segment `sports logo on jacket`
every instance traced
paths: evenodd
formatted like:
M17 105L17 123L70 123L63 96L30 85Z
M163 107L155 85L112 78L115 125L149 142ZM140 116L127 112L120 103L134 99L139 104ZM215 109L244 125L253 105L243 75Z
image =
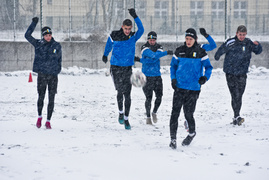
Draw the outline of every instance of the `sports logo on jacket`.
M56 53L56 49L55 50L54 48L53 53Z
M193 53L193 57L196 57L196 54L198 53L194 52Z

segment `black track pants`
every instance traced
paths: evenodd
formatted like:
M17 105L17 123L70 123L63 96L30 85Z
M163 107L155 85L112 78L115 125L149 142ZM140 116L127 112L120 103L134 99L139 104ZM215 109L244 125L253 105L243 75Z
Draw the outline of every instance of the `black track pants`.
M39 73L38 74L37 82L38 98L37 106L38 110L38 115L41 116L44 103L45 93L46 93L46 89L48 86L48 92L49 96L48 99L49 101L47 109L47 119L50 120L53 112L54 107L54 103L55 95L57 92L58 78L57 76L47 75Z
M232 100L231 101L232 108L234 112L234 116L235 118L239 116L240 116L240 112L242 104L242 99L245 89L246 85L247 75L246 74L242 75L238 75L226 74L226 78L228 87L231 95Z
M195 131L195 120L193 116L196 106L197 98L198 100L200 91L194 91L182 89L176 89L178 90L174 91L173 100L173 104L171 116L170 121L170 133L171 139L176 139L177 132L178 126L178 120L182 106L183 106L184 114L189 126L189 133L194 133Z
M154 91L156 97L154 105L153 111L155 114L160 106L162 100L163 92L163 85L161 76L157 76L155 77L147 77L147 81L145 86L143 87L143 91L146 97L145 105L147 117L150 117L151 104L153 93Z
M111 65L110 71L115 87L115 88L117 91L117 99L118 107L119 111L123 111L123 100L124 102L124 114L125 116L129 116L130 109L131 105L131 93L132 85L130 81L130 78L132 74L132 68L131 66L125 67Z

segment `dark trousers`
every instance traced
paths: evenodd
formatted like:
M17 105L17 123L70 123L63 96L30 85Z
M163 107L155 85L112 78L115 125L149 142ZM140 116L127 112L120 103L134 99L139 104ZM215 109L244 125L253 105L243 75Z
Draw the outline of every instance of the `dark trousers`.
M183 106L183 108L184 114L189 126L189 133L194 133L195 131L195 120L193 116L196 106L197 98L198 100L200 91L194 91L182 89L178 89L174 91L173 100L173 104L171 116L170 121L170 133L171 139L176 139L177 132L178 126L178 120L182 106Z
M38 114L40 116L42 115L42 111L44 103L45 93L46 93L46 89L48 86L48 90L49 98L48 96L49 101L47 109L47 119L50 120L51 118L54 107L54 101L56 92L57 94L58 77L56 76L48 75L40 73L38 73L37 82L38 100L37 102Z
M239 116L240 116L240 112L242 104L242 99L245 89L246 85L247 75L246 74L242 75L238 75L226 74L226 78L228 87L231 95L232 100L231 102L232 108L234 112L234 116L235 118Z
M119 111L123 111L123 98L124 100L124 114L125 116L129 116L130 109L131 105L131 93L132 85L130 81L130 78L132 74L132 68L131 66L125 67L111 65L110 71L115 87L115 88L117 91L117 99L118 107Z
M150 117L151 104L153 93L154 91L155 93L156 98L155 100L155 104L153 110L153 111L155 114L160 106L162 100L163 92L163 85L161 76L157 76L155 77L146 77L147 83L146 81L146 85L143 87L143 91L146 97L145 105L147 117Z

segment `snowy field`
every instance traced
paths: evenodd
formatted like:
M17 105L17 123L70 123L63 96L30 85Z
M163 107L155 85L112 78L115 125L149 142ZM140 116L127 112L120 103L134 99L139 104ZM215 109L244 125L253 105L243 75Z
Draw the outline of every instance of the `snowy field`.
M127 130L117 122L118 114L116 99L116 93L110 76L105 76L105 69L99 70L92 70L74 67L67 69L63 69L59 76L58 93L55 100L55 111L51 119L52 129L48 130L44 128L47 106L47 97L44 105L42 126L39 130L35 125L37 118L36 103L37 99L36 82L37 77L34 73L32 83L28 83L29 71L11 72L0 72L0 180L13 179L26 180L60 179L71 180L75 179L100 180L176 180L181 179L196 180L200 179L231 180L251 180L255 179L264 180L269 180L269 90L269 69L250 67L241 115L245 118L245 123L241 126L234 126L230 124L233 115L230 103L230 96L226 83L225 76L221 69L214 69L210 80L203 86L197 106L195 116L197 127L197 135L189 147L179 146L187 134L183 126L184 117L182 112L179 120L178 137L178 147L175 151L168 147L170 141L169 126L173 91L170 85L169 67L163 67L164 97L158 113L158 122L152 126L146 125L144 103L145 98L141 88L132 88L132 103L130 117L131 130Z

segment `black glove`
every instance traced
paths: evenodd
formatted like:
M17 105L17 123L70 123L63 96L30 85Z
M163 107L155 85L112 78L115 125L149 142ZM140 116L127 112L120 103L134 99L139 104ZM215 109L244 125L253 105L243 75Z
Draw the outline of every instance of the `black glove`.
M176 90L177 88L176 83L177 85L177 80L176 79L172 79L172 80L171 84L173 89Z
M173 51L169 50L167 51L167 55L173 55Z
M140 58L137 56L136 55L134 61L139 62L140 62Z
M209 36L206 32L207 31L203 28L201 28L199 29L201 34L206 38Z
M128 9L130 15L135 19L137 16L136 12L134 8L130 8L132 9Z
M36 23L38 23L39 18L38 17L34 17L33 19L32 17L32 21Z
M207 77L206 76L202 76L198 79L200 80L198 81L200 85L206 84L204 83L207 81Z
M107 56L103 55L102 60L104 63L107 63L108 59L107 60Z

